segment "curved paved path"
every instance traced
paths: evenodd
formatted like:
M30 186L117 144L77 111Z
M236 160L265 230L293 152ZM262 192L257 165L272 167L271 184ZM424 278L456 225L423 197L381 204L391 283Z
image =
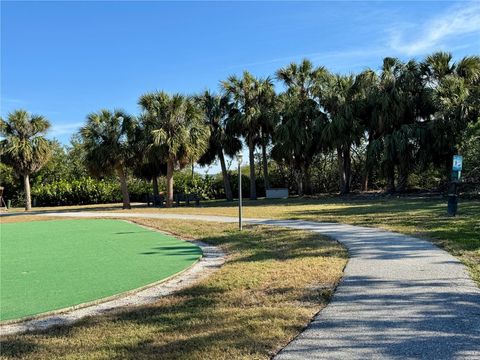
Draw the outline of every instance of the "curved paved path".
M335 293L330 304L317 315L308 328L277 355L277 359L465 359L480 359L480 290L469 277L464 266L455 258L428 241L382 230L342 224L291 220L244 219L247 223L279 226L317 232L323 234L343 243L348 249L350 257L344 276ZM50 216L146 218L194 220L225 222L236 222L237 218L197 215L80 212L70 213L52 213L44 214Z

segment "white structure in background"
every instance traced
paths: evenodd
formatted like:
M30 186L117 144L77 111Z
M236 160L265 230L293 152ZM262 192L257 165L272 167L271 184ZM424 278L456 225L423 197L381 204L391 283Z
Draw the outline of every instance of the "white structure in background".
M273 199L276 198L288 198L289 194L288 193L288 188L272 188L266 190L266 197L269 198Z

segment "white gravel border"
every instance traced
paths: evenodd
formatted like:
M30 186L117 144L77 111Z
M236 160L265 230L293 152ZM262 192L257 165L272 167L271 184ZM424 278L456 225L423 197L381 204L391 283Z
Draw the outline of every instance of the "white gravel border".
M203 255L196 263L181 272L159 282L148 285L139 289L126 292L118 295L113 298L111 297L49 313L32 318L15 322L9 322L0 326L0 336L15 334L31 331L44 330L53 326L72 324L77 321L86 317L99 315L114 311L119 309L123 310L127 308L150 304L155 302L160 298L171 294L185 288L206 277L223 265L226 256L224 252L218 247L213 246L200 241L193 241L187 240L198 246L202 249ZM161 232L160 230L139 224L135 225L144 227L154 231Z

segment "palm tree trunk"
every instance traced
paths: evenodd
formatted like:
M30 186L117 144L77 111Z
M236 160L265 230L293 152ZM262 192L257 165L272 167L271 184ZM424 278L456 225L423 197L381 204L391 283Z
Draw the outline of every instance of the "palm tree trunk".
M408 159L402 158L401 160L400 158L400 163L398 166L398 171L397 192L404 192L407 188L408 184L409 170L409 166L408 168L409 163Z
M117 166L117 175L119 179L121 185L121 189L123 202L123 209L129 209L131 208L129 195L126 175L123 167L119 166L118 168Z
M153 194L155 197L159 196L159 189L158 182L158 178L157 176L153 176L152 180Z
M370 180L372 175L372 171L371 167L369 163L369 159L366 159L365 167L363 172L362 187L362 191L366 192L369 190L370 186Z
M351 181L351 160L350 145L346 145L344 149L343 154L343 170L344 174L343 176L344 182L344 186L341 192L342 194L346 194L350 193Z
M342 148L341 146L337 146L337 160L338 168L339 184L339 188L340 194L344 194L343 193L345 186L345 171L344 167L345 163L344 161Z
M368 144L366 149L365 164L363 179L362 184L362 191L368 191L369 187L369 183L371 175L371 173L370 152L371 144L373 140L373 136L370 131L369 133L368 140Z
M365 167L363 180L362 183L362 191L367 192L369 188L370 171L367 167L366 169Z
M396 191L401 193L405 191L407 187L408 177L408 172L404 170L406 169L399 168L399 171L397 185Z
M26 211L30 211L31 209L31 194L30 187L29 174L24 174L24 182L25 200L25 209Z
M167 176L166 174L167 182L167 193L166 206L167 208L171 208L173 204L173 188L174 182L173 180L174 164L172 160L168 160L167 165Z
M394 180L395 176L394 169L394 165L390 163L389 162L386 166L386 178L387 182L386 187L386 193L391 194L395 192L395 184Z
M296 170L297 184L298 190L298 194L299 196L303 196L304 194L304 187L303 176L303 172L302 170L298 170L297 172Z
M267 150L266 141L267 140L263 139L262 144L262 157L263 173L265 190L268 190L269 188L268 169L267 154Z
M227 201L233 201L233 196L229 178L228 173L226 167L225 160L223 152L223 151L220 147L218 154L218 156L220 161L223 180L226 197Z
M254 149L254 145L252 136L249 136L248 139L249 153L250 175L250 198L251 200L255 200L257 199L256 192L256 181L255 168Z
M304 187L306 195L312 195L313 193L311 180L310 165L306 166L305 165L304 175L305 187Z

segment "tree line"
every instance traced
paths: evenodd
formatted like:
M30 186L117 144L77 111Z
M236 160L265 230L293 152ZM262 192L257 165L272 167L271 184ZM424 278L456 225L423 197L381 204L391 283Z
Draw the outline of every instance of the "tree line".
M312 177L319 176L312 169L320 157L333 155L336 159L339 193L346 194L352 190L352 156L361 152L361 190L369 190L374 176L382 178L386 193L402 192L406 190L412 172L435 167L448 179L452 158L464 143L470 141L470 148L478 149L480 134L480 56L467 56L455 63L449 53L437 52L420 61L410 60L406 62L390 57L385 58L379 71L367 69L357 74L334 74L306 59L279 69L272 77L258 78L245 70L241 76L231 76L220 83L221 90L218 94L208 91L192 96L159 91L143 94L138 101L140 113L137 117L120 110L102 110L89 114L77 137L83 163L93 176L116 176L120 182L124 208L130 207L127 179L129 174L152 181L154 195L159 194L158 177L166 176L166 207L173 205L173 172L196 162L204 166L219 161L227 200L234 200L225 157L234 157L246 143L249 155L250 199L256 199L256 166L260 165L265 189L269 189L269 169L273 163L278 168L287 169L299 195L312 194ZM40 168L51 155L51 147L44 136L50 123L43 117L19 109L0 121L2 162L10 165L24 182L27 209L31 208L29 176ZM275 81L283 90L276 92ZM257 149L261 155L256 158Z

